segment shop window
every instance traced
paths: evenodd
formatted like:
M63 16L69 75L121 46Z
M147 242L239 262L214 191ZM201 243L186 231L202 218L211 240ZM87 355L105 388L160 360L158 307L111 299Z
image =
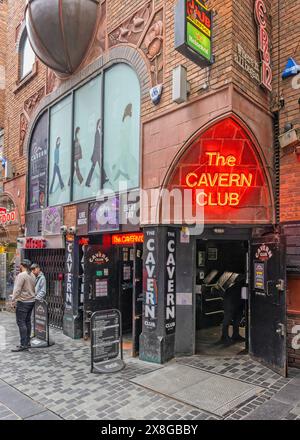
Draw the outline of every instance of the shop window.
M107 189L117 192L121 189L133 189L139 186L140 116L140 86L138 78L134 71L125 64L118 64L94 78L62 99L43 114L36 124L31 139L30 147L28 210L44 209L47 205L52 206L66 204L72 201L86 200L95 198L100 190ZM48 198L46 193L48 187Z
M49 179L48 183L49 199L49 205L52 206L68 203L70 201L71 185L71 166L72 144L72 95L69 95L50 109L50 138L49 161Z
M104 170L106 178L105 188L118 191L120 186L126 184L129 189L135 188L139 186L139 157L140 115L140 86L138 78L134 71L130 67L125 64L117 64L105 73L104 98Z
M88 83L75 92L75 106L73 144L73 199L78 200L90 198L96 196L101 187L102 173L102 132L101 113L102 91L101 92L102 74Z
M29 195L28 200L29 206L29 210L43 209L46 205L47 172L48 156L48 110L39 119L34 129L31 139L29 153Z
M23 33L20 41L19 52L20 56L19 67L19 80L22 80L30 74L32 73L35 61L35 55L32 49L28 38L27 32L26 28Z

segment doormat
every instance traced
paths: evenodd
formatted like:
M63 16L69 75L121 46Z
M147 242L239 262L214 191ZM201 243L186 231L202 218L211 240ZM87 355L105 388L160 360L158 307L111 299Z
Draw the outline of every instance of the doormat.
M256 397L266 389L261 387L200 370L184 365L174 364L165 367L157 371L144 375L136 377L130 381L136 384L146 388L208 412L221 416L225 415L246 402Z

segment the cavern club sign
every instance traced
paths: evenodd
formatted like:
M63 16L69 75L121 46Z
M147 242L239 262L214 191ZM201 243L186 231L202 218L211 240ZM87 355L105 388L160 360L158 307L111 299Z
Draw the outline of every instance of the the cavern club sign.
M260 260L262 261L266 261L272 258L273 254L271 250L266 244L262 244L258 249L255 255L255 258Z
M14 210L8 212L8 211L6 208L2 207L0 207L0 225L4 226L13 222L16 220L16 211Z
M169 191L181 190L181 197L184 201L183 206L183 220L190 222L194 221L189 212L193 211L193 215L205 217L197 218L198 223L202 221L213 223L266 223L272 221L272 202L270 185L254 145L248 136L247 132L232 118L227 118L211 127L194 141L181 158L174 172L168 187Z
M269 34L267 29L268 23L268 11L265 2L262 0L255 0L254 9L254 14L258 29L258 48L260 53L261 63L261 85L266 89L271 92L272 90L272 81L273 77L271 65L270 44L269 38Z

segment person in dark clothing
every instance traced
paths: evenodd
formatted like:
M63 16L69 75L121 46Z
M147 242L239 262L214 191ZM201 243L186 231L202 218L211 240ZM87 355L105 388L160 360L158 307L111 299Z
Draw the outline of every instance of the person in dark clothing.
M101 186L102 187L105 182L108 181L106 174L104 170L102 170L102 162L101 141L101 119L97 120L97 124L94 142L94 148L93 153L91 159L92 165L88 176L86 182L86 186L89 187L91 186L91 182L97 163L98 163L100 171L102 175L102 179Z
M239 328L240 324L243 314L243 301L241 298L241 290L245 282L245 279L243 275L239 275L236 279L227 289L224 296L224 318L222 328L222 332L221 341L226 345L230 345L235 342L243 342L246 340L239 333ZM229 336L229 327L232 323L233 327L233 333L231 339Z
M31 316L35 303L35 279L34 275L30 273L29 268L32 263L28 260L23 260L20 265L20 273L17 275L12 296L12 305L16 305L16 319L20 335L20 346L10 351L14 352L18 352L26 350L30 347L31 323Z
M56 174L58 177L61 189L64 189L64 184L62 179L59 165L60 159L60 146L61 140L59 136L56 141L56 147L54 153L54 162L53 175L52 182L50 188L50 195L53 191L53 187L55 182Z
M84 180L80 170L79 162L82 158L82 150L79 137L80 131L80 127L77 127L75 131L74 148L74 174L76 171L76 175L80 184L82 184L83 180ZM71 184L71 177L70 177L68 185L70 186Z

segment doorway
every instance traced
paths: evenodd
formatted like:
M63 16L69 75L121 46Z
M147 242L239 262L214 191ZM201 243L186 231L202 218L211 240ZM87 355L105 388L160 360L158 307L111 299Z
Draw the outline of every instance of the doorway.
M248 286L248 272L249 242L242 240L196 240L196 259L195 263L196 269L195 289L196 293L196 354L218 356L233 356L247 352L248 346L248 302L247 298Z
M142 307L143 301L142 278L142 266L143 246L140 244L135 244L131 246L125 246L120 248L119 279L119 310L121 311L122 321L123 345L124 350L129 352L134 357L138 356L139 352L139 337L142 331Z

